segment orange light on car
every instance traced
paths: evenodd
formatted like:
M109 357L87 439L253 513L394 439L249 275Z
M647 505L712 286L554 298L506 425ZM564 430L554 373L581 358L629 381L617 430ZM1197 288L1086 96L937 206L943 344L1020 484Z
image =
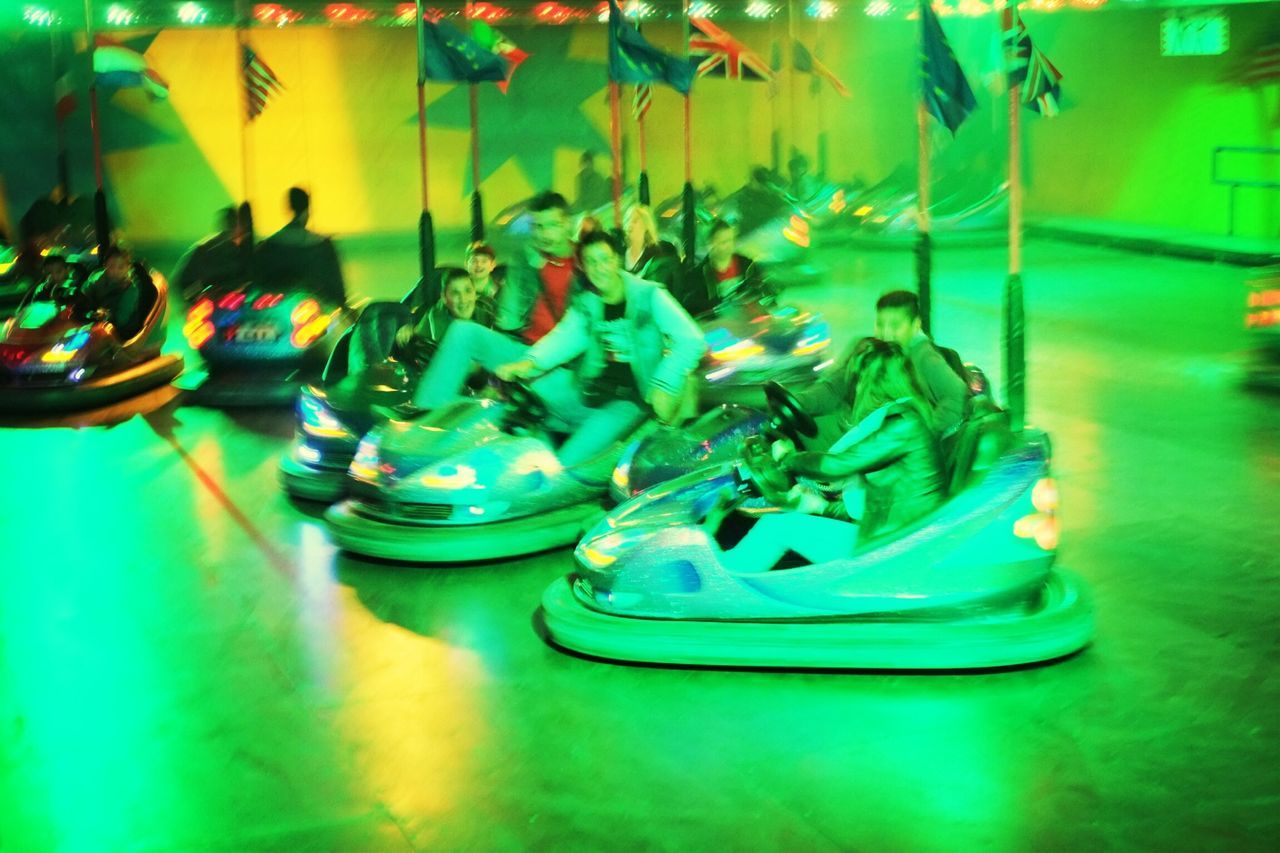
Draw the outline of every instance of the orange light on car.
M789 224L783 230L783 235L792 243L803 248L810 247L809 227L807 222L801 217L797 215L792 215Z
M291 321L294 326L304 326L316 317L320 312L320 305L313 299L305 299L298 304L294 309L291 315Z
M213 336L216 330L210 319L214 309L214 303L209 298L200 298L188 312L186 321L183 328L184 336L192 348L197 350L204 346Z
M841 189L836 191L828 207L831 212L835 214L841 213L847 206L844 190Z

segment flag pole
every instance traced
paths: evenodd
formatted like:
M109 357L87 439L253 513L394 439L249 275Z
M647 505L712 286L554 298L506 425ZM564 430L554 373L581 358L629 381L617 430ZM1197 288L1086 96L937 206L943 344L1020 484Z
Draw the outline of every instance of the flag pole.
M415 0L416 18L418 72L417 89L421 208L418 230L419 234L420 288L425 304L432 304L437 297L435 278L435 248L433 224L428 202L428 165L425 57L425 20L422 0Z
M620 234L622 230L621 201L622 179L621 167L620 110L620 84L610 78L609 84L611 140L612 178L612 196L614 219L614 230Z
M481 180L478 92L477 84L473 82L469 84L469 101L473 192L471 200L471 242L481 242L484 238L484 222L480 184ZM467 0L464 11L467 19L473 20L473 5L471 0Z
M479 120L478 91L476 83L469 83L469 90L471 150L473 191L471 202L471 241L480 242L484 237L484 224L480 186L481 178L480 149L478 124Z
M686 264L692 266L696 261L696 213L693 183L691 122L692 118L691 103L692 87L684 98L683 126L684 142L684 184L682 189L683 237ZM682 9L684 54L687 62L689 55L689 43L691 32L689 17L690 0L683 0Z
M1010 426L1014 432L1020 432L1024 426L1026 414L1026 388L1025 325L1023 286L1021 275L1022 212L1023 194L1021 175L1021 140L1020 85L1008 86L1009 134L1009 157L1008 172L1009 194L1009 239L1008 272L1005 285L1002 318L1002 333L1004 353L1005 398L1010 417ZM1006 69L1013 66L1012 51L1017 47L1007 38L1004 46ZM1000 13L1011 20L1011 13L1007 8Z
M647 152L646 123L647 105L639 114L637 118L638 130L639 158L639 165L640 171L637 190L639 204L646 206L650 205L650 194L649 177L647 171ZM636 86L636 97L638 98L641 87ZM652 90L650 89L648 98L652 98Z
M243 239L240 247L245 267L251 280L255 279L254 229L251 205L251 177L250 148L251 102L248 83L248 65L247 61L248 47L247 37L248 17L242 0L235 0L235 58L241 95L240 99L241 183L242 199L237 212L238 221L243 233Z
M94 202L95 218L95 235L99 249L99 258L103 256L110 243L111 229L106 200L101 135L101 124L98 104L96 74L93 69L93 61L96 48L93 29L92 0L84 0L86 36L89 54L90 75L89 98L92 145L96 186Z
M917 245L915 259L920 318L922 330L927 334L931 334L931 247L929 203L930 166L929 162L930 150L928 130L929 113L924 99L922 70L922 87L917 105L918 151ZM925 17L922 12L922 44Z
M788 0L787 9L787 43L785 52L790 120L790 146L792 151L798 151L798 119L796 89L795 48L795 7L794 0Z

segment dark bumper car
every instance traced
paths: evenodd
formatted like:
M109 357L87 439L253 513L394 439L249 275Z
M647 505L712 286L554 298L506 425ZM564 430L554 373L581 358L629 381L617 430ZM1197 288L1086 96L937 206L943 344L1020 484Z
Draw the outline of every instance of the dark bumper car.
M141 287L140 310L144 319L138 332L123 341L109 322L98 316L86 316L72 304L41 300L28 303L0 327L0 413L22 416L91 409L117 403L173 381L184 368L181 356L160 352L166 336L167 284L162 275L139 266L134 274Z

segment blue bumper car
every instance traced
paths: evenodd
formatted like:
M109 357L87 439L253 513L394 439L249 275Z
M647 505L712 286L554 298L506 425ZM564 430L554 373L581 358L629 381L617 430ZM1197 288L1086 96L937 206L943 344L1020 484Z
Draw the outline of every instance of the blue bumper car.
M625 442L618 442L593 458L572 467L563 466L556 454L558 434L545 428L546 416L532 392L517 389L506 404L492 400L459 400L414 421L391 420L373 429L361 442L350 468L352 497L330 508L325 517L334 542L345 550L374 557L420 563L455 563L514 557L571 544L603 514L602 500L612 471Z
M957 670L1014 666L1066 657L1087 645L1093 632L1093 607L1080 578L1057 567L1057 491L1051 475L1048 438L1032 431L1013 438L998 415L968 422L959 438L950 500L916 523L879 539L857 542L856 523L793 513L780 516L786 524L804 525L799 545L771 568L747 570L737 548L764 514L779 512L763 495L749 452L739 461L701 469L643 493L614 509L583 538L574 553L574 571L545 590L541 614L550 641L561 648L604 659L683 665L818 669Z

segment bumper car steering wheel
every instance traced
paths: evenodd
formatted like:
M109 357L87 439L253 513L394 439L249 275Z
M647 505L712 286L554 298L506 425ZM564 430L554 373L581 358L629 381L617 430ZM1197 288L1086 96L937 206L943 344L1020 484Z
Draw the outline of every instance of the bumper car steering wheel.
M769 427L780 432L797 445L801 444L801 437L812 438L818 434L817 425L812 415L805 411L797 398L783 386L774 380L764 384L764 391L771 418Z
M787 495L793 484L792 478L779 466L772 456L771 442L763 436L749 436L744 442L741 457L734 467L736 477L741 487L749 494L763 498L774 506L785 506Z
M528 383L521 381L512 381L505 384L505 393L508 403L508 408L503 420L504 431L512 431L520 429L529 429L544 423L547 417L547 409L545 404Z

